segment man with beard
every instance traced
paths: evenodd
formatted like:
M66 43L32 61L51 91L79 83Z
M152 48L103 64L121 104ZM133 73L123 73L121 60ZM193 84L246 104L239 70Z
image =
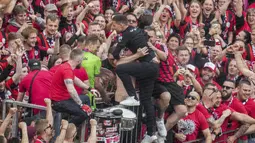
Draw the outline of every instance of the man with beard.
M34 142L37 143L41 143L45 142L49 143L53 136L54 136L53 123L53 117L52 113L51 100L47 98L45 98L44 101L46 105L46 119L41 119L37 120L35 124L36 134L35 138L36 138Z
M211 83L212 83L216 85L219 90L223 89L222 88L218 83L213 80L215 76L216 72L216 68L215 64L212 63L212 62L209 62L205 63L203 68L201 74L202 75L200 79L199 77L197 80L203 88L206 85L204 84Z
M50 96L52 100L53 106L53 108L55 111L63 113L64 112L74 116L70 119L70 122L76 124L74 125L78 126L83 123L82 122L86 120L91 113L92 111L90 107L89 106L89 101L88 97L83 95L79 96L78 95L76 90L75 89L74 84L84 89L94 93L98 92L82 82L81 80L74 76L73 70L78 67L80 67L81 63L83 60L83 54L82 50L78 49L74 49L70 54L70 57L67 63L61 64L54 74L52 80L52 85L50 91Z
M209 126L205 118L202 113L198 110L196 108L197 105L199 104L200 98L199 94L196 92L190 92L189 95L186 96L184 101L186 106L187 106L188 111L188 115L177 122L177 127L178 131L179 132L175 133L175 138L177 139L176 143L190 141L197 139L200 131L202 131L203 134L205 138L205 143L210 143L212 142L211 135L209 128Z
M233 109L237 112L245 114L247 114L247 112L244 106L237 98L232 95L233 93L234 88L235 90L235 85L234 81L230 80L226 80L223 84L222 97L222 104L227 106ZM247 136L245 136L241 137L249 127L249 124L240 124L240 123L236 121L231 121L231 119L228 123L227 129L230 130L234 130L238 128L240 129L237 132L228 134L228 140L233 142L237 139L238 139L243 142L247 142ZM242 138L239 138L240 137Z
M225 111L225 110L230 112L229 116L226 118L225 119L223 123L220 128L221 128L221 132L223 132L227 131L228 124L230 120L234 120L239 122L243 124L253 124L255 123L255 119L251 117L246 114L241 113L237 112L231 108L223 104L221 104L222 99L222 95L221 92L217 92L220 94L215 95L212 99L213 108L209 110L208 110L210 114L214 117L215 120L219 119L221 116ZM227 140L228 137L227 134L225 134L216 139L215 142L221 141L223 140Z

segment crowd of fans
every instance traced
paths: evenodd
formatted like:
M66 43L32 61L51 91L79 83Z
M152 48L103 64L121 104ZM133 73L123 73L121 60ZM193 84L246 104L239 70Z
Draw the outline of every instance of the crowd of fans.
M80 137L81 125L95 113L97 108L108 108L116 105L141 106L144 110L146 120L140 120L136 122L147 126L140 130L146 130L141 140L142 143L187 142L200 142L255 143L255 137L255 20L255 0L107 0L0 0L0 101L11 100L45 106L47 110L16 108L6 105L10 112L2 121L0 131L0 143L11 142L34 143L53 142L59 143L76 142ZM15 137L11 135L11 118L18 111L20 134ZM97 120L90 119L91 133L87 142L96 143L96 132ZM61 113L63 121L54 120L56 113ZM61 131L54 134L54 130Z

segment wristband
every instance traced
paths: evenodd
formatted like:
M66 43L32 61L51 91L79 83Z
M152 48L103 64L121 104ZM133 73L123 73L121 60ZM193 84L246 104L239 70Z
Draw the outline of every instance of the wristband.
M93 89L90 87L86 90L91 91Z

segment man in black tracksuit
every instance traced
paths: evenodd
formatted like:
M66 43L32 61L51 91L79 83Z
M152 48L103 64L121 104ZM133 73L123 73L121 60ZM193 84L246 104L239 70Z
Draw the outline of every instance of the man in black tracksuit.
M148 48L148 54L142 57L137 59L140 62L133 62L117 65L116 72L119 77L122 81L125 88L129 96L126 100L122 101L121 104L135 105L139 105L139 102L135 99L136 95L136 92L131 80L131 76L135 77L137 82L139 83L140 96L139 98L141 103L144 107L147 117L147 134L142 142L153 142L156 138L156 136L153 136L155 125L155 111L151 99L154 87L154 83L158 76L159 64L155 61L156 57L155 52ZM116 30L121 36L118 40L117 46L113 53L114 59L120 59L120 53L122 49L127 48L134 54L136 53L139 48L148 47L148 36L146 32L141 29L129 26L127 20L126 16L122 15L117 15L113 17L112 30Z

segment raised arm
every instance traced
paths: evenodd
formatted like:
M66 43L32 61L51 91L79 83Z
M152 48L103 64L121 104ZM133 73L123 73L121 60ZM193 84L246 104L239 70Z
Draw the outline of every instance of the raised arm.
M44 101L46 104L46 118L48 122L48 125L49 123L52 127L53 125L53 116L52 111L51 100L47 98L45 98Z
M201 86L197 80L196 80L195 76L192 75L189 70L186 70L185 73L186 76L191 79L192 83L194 87L195 91L199 93L199 95L202 95L203 90Z
M221 15L225 15L226 12L230 3L231 3L231 0L226 0L226 2L222 5L224 6L219 7L219 8Z
M179 3L179 8L181 15L181 21L185 21L184 20L187 14L187 9L185 8L183 0L180 0Z
M19 49L17 51L15 56L17 56L16 67L16 71L12 78L13 82L17 85L19 83L22 70L22 56L24 52L22 48L23 47L19 47Z
M89 3L82 11L77 17L76 20L76 22L82 22L82 21L89 10L91 8L94 6L92 3Z
M237 66L239 70L244 76L249 77L255 76L255 74L251 71L244 65L246 65L243 61L243 60L242 56L240 52L235 52L235 55L234 53L236 61L237 65Z
M165 4L162 4L158 10L154 15L153 20L154 22L158 22L161 14L162 14L163 11L166 6Z
M17 110L17 108L10 108L8 115L6 117L0 127L0 135L3 136L4 136L5 131L10 122L12 117L15 113Z
M180 23L182 19L181 13L178 6L177 5L177 1L175 1L174 3L173 1L173 6L175 14L175 18L174 23L175 27L177 27L177 29L180 25Z
M22 0L23 7L24 6L27 10L29 8L29 4L28 0Z
M19 128L20 128L22 132L22 136L21 143L28 143L29 142L27 130L27 124L24 122L20 122L19 124Z
M91 119L90 122L91 128L91 132L87 142L90 143L96 143L97 140L96 135L96 131L97 121L95 119Z
M62 120L61 125L61 129L60 133L55 142L56 143L63 143L65 139L66 133L68 126L68 121L64 120Z
M12 14L12 12L16 4L17 0L11 0L9 4L5 7L4 12L4 14Z
M243 8L243 4L242 0L238 0L236 5L236 9L235 14L237 17L241 17L242 16Z

